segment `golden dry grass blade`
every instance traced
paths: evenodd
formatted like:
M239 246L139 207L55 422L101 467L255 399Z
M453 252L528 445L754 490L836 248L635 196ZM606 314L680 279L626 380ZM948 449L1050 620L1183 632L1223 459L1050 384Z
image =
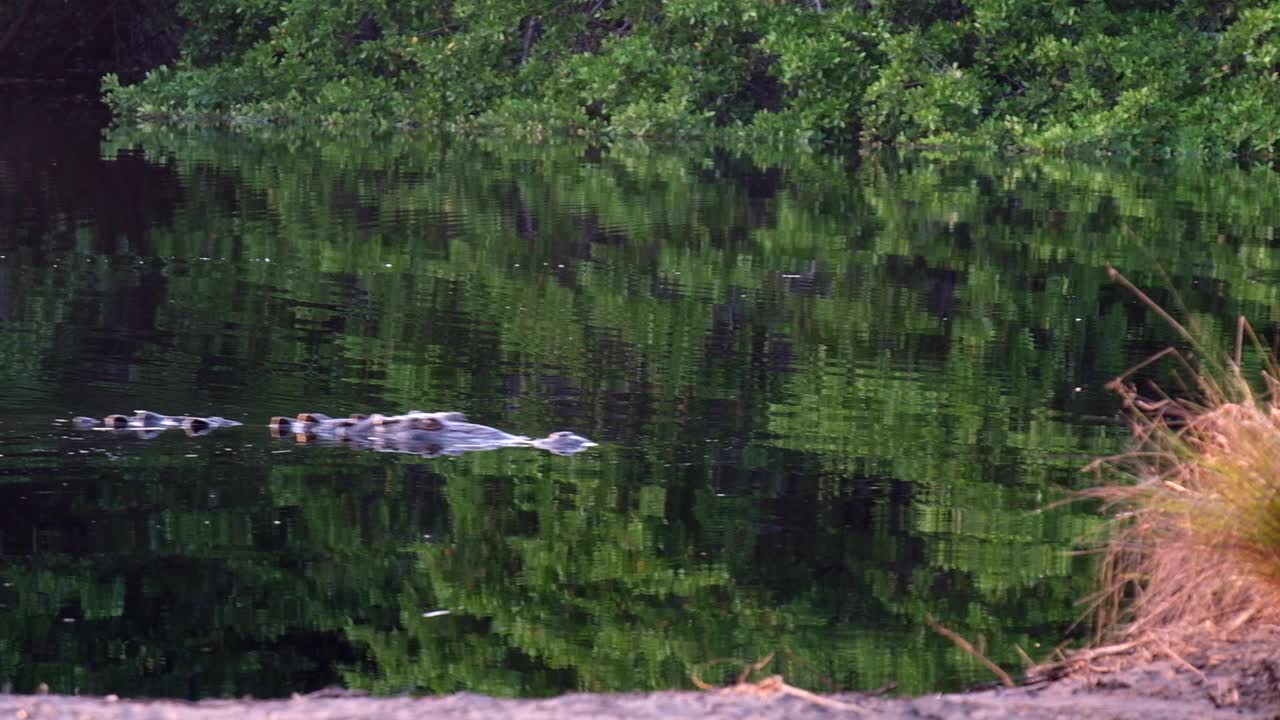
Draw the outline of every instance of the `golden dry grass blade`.
M1264 376L1274 378L1280 375L1280 362L1277 361L1276 348L1267 348L1257 336L1251 324L1244 316L1240 316L1240 323L1249 338L1250 342L1262 357L1265 369ZM1276 340L1280 343L1280 337Z
M1234 368L1238 371L1242 363L1244 334L1244 329L1247 322L1244 316L1238 316L1237 321L1234 352Z
M1036 664L1028 654L1018 645L1014 643L1014 648L1023 664L1025 670L1035 666Z
M1110 279L1126 288L1148 307L1182 335L1188 341L1194 343L1195 339L1185 327L1170 315L1157 303L1146 294L1135 286L1112 265L1107 264L1106 269Z
M1106 389L1116 392L1123 397L1136 396L1136 392L1131 394L1131 387L1125 384L1125 380L1139 370L1158 361L1166 355L1179 352L1173 347L1168 347L1152 355L1126 370L1105 385Z

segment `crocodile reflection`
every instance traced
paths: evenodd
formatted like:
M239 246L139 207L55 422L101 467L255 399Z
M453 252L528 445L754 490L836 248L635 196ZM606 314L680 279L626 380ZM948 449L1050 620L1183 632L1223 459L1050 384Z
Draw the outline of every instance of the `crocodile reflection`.
M276 437L292 436L300 442L317 442L321 444L343 444L376 451L409 453L426 457L453 456L475 451L486 451L509 447L533 447L560 455L572 455L597 444L572 432L560 431L538 439L513 434L488 426L467 421L466 416L459 412L429 412L413 410L400 415L358 415L336 418L318 413L303 413L293 418L279 416L272 418L269 428Z
M204 417L183 415L171 416L144 410L135 410L132 415L116 414L109 415L101 419L84 416L77 416L71 419L72 426L79 429L107 430L133 433L143 438L153 438L168 428L180 428L189 435L194 436L205 435L217 428L242 426L242 423L217 416Z

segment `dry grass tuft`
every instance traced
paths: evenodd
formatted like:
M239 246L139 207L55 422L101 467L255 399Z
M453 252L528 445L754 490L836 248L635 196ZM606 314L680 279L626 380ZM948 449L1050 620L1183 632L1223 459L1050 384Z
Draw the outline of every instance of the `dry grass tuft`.
M1130 377L1136 368L1110 384L1129 409L1133 438L1129 452L1092 464L1105 483L1086 494L1104 500L1114 519L1100 570L1101 589L1094 599L1096 640L1155 642L1157 652L1177 657L1170 645L1191 646L1260 624L1280 624L1280 398L1277 368L1273 355L1263 349L1246 322L1240 319L1234 355L1217 359L1207 352L1188 357L1169 349L1143 364L1165 357L1179 361L1191 380L1178 400L1150 387L1144 396ZM1263 354L1262 389L1256 392L1239 370L1246 339ZM1199 351L1195 337L1113 269L1111 275L1164 317Z

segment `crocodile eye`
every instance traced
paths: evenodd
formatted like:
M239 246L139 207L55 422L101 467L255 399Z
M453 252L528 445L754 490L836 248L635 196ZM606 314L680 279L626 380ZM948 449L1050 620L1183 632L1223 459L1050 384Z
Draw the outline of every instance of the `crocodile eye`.
M280 437L290 432L292 421L288 418L281 416L273 416L269 423L269 427L273 436Z

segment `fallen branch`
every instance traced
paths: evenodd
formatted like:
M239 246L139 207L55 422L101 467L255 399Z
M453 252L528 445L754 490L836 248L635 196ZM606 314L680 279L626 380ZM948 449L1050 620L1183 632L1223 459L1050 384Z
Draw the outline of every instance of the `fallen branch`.
M864 709L857 705L824 697L803 689L787 684L781 675L773 675L754 683L747 681L751 673L761 671L773 661L776 653L771 652L754 663L746 664L734 685L722 688L718 688L707 683L700 678L700 670L718 664L742 662L734 659L721 658L715 659L694 667L691 673L691 680L695 686L703 690L724 693L746 694L761 697L771 698L781 695L789 695L817 705L833 709L863 713Z
M1091 649L1074 652L1068 659L1070 661L1088 661L1099 657L1124 653L1141 645L1143 641L1135 640Z
M1061 655L1059 660L1041 663L1028 668L1027 675L1034 678L1034 682L1050 681L1067 675L1076 670L1086 669L1092 672L1107 672L1108 670L1091 664L1093 660L1108 656L1123 654L1143 646L1145 639L1132 641L1073 652L1069 655Z
M950 640L962 650L976 659L994 673L1006 687L1014 689L1017 685L1009 674L976 649L971 643L958 634L942 625L930 614L926 614L926 622L937 632Z
M769 665L776 655L776 651L772 651L765 656L754 663L744 668L737 678L737 685L747 683L752 673L758 672Z
M1198 677L1199 681L1203 684L1207 684L1207 678L1201 670L1193 665L1171 648L1167 642L1162 638L1155 638L1157 644L1159 648L1164 654L1172 659L1179 665L1189 670Z
M738 684L729 691L758 693L764 695L782 694L789 695L825 707L841 710L852 711L860 714L864 711L860 706L820 696L806 690L792 686L786 683L780 675L774 675L755 684Z

